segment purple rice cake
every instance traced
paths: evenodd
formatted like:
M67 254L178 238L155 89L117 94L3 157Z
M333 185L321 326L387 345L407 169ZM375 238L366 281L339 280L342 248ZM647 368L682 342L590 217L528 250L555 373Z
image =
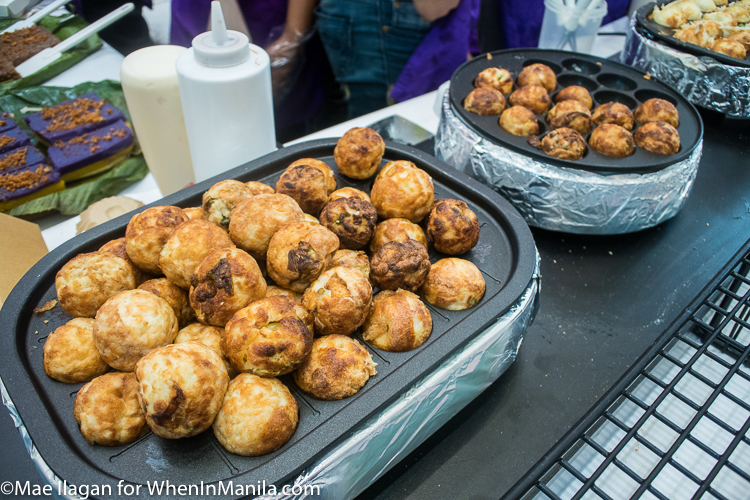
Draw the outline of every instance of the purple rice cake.
M23 167L4 173L0 173L0 212L6 212L29 201L65 189L65 183L61 180L60 175L55 169L43 163Z
M39 136L41 141L48 145L53 144L58 141L65 141L125 118L122 112L93 93L88 93L75 99L65 101L55 106L44 109L40 112L24 116L30 128Z
M16 127L0 133L0 154L10 151L17 148L25 146L30 144L30 138L23 130L18 127Z
M133 138L131 130L124 121L120 120L114 123L71 139L67 141L56 141L48 149L47 153L53 166L59 171L64 181L69 182L102 172L112 167L126 158L130 154L133 144Z
M6 172L24 166L37 164L42 162L46 162L45 156L36 148L32 145L28 145L0 155L0 172Z
M45 27L34 25L29 27L0 35L0 54L11 62L15 67L45 49L56 45L61 41Z
M11 113L3 112L0 115L0 132L3 132L17 126L10 114Z

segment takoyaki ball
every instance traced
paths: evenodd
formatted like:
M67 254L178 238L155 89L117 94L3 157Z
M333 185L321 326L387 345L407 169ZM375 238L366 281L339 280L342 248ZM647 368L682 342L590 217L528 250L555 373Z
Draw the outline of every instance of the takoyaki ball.
M481 272L474 264L466 260L455 258L448 258L440 260L433 264L421 289L423 295L430 304L443 309L452 310L463 310L475 306L483 297L485 293L485 282Z
M557 87L557 82L555 73L549 66L539 63L535 63L524 68L519 74L517 78L517 86L522 87L532 85L542 86L549 93L553 92Z
M256 181L250 181L245 183L248 188L250 188L251 196L255 196L261 194L274 194L275 192L274 188L266 184Z
M265 297L282 296L290 298L296 301L301 303L303 295L302 293L298 293L273 285L268 285L266 289L266 293Z
M370 271L370 261L365 251L345 250L339 250L334 253L330 267L334 268L339 266L352 268L362 273L365 277L369 279Z
M422 220L431 210L434 199L434 188L432 179L426 172L418 168L410 161L399 160L390 162L384 166L375 181L371 191L371 196L378 215L381 219L398 218L404 218L416 223Z
M656 98L652 98L641 104L636 110L634 116L637 121L642 124L659 121L665 122L676 128L679 126L679 113L673 104L667 100Z
M714 20L699 20L689 24L676 31L673 36L679 40L688 43L708 48L711 46L715 39L722 35L722 27Z
M392 218L381 222L376 227L370 242L370 250L373 255L378 252L384 244L391 241L404 242L413 239L427 247L428 244L426 235L420 226L404 218Z
M364 323L372 298L372 286L366 277L360 272L355 269L344 267L334 267L321 275L306 291L303 297L303 305L314 315L314 330L317 335L329 335L333 334L348 335L352 333Z
M730 57L737 58L743 60L746 58L747 52L745 46L738 41L721 38L719 38L711 45L710 49L715 52L721 53Z
M516 90L510 95L509 100L511 106L522 106L527 108L536 114L541 114L546 112L550 109L551 101L548 93L544 87L537 85L527 85Z
M377 213L372 203L356 198L341 198L327 204L323 209L320 215L320 224L327 228L339 237L340 248L351 249L359 249L365 246L371 238L377 221Z
M231 248L235 246L226 232L216 225L204 220L190 220L176 228L165 243L160 255L160 267L165 276L176 285L186 289L190 287L190 279L197 266L211 250Z
M319 163L330 172L329 168L322 161L311 159L303 159L295 162L286 169L276 184L276 193L287 195L294 199L305 213L317 215L326 203L329 195L335 188L335 178L333 182L333 188L330 188L329 179Z
M410 238L405 242L392 241L384 244L372 258L370 278L374 285L383 290L396 290L400 288L412 291L417 290L423 283L430 269L429 255L425 246Z
M187 342L197 342L205 346L219 354L223 361L230 379L236 376L237 372L225 357L223 350L223 339L225 335L224 328L198 323L193 323L181 329L175 338L173 343L176 344Z
M336 235L321 225L308 222L300 222L286 226L274 234L269 245L266 259L269 277L278 285L296 292L301 293L329 267L333 255L339 246L339 241Z
M152 274L162 274L159 265L159 259L161 251L168 238L177 226L189 220L187 214L180 208L172 206L161 206L159 207L151 207L132 217L127 227L125 236L127 254L134 263L143 270Z
M64 383L75 383L89 381L107 371L109 367L101 357L94 341L93 334L94 318L74 318L64 325L59 327L47 337L43 350L43 365L45 373L51 378Z
M664 122L650 122L639 128L634 134L635 142L638 146L653 153L664 155L669 155L676 154L680 149L680 139L679 132L671 125Z
M474 82L475 87L480 88L491 88L499 91L504 94L508 94L511 93L513 86L513 81L510 73L507 69L491 67L480 72Z
M403 352L415 349L423 344L430 336L432 329L432 320L430 312L418 296L411 292L404 290L391 291L387 290L379 293L375 296L363 328L362 336L364 340L379 349L392 352Z
M189 220L204 219L204 213L202 207L191 207L187 208L183 208L184 213L186 214Z
M231 212L240 202L249 197L253 196L253 190L244 183L233 179L228 179L216 183L203 194L202 205L205 220L211 222L227 231L231 218Z
M300 303L288 297L274 296L258 300L237 312L226 325L224 341L224 352L232 365L238 372L246 372L265 377L274 377L289 373L299 366L310 353L313 341L312 314Z
M223 361L219 354L202 344L194 341L165 346L155 350L139 360L135 367L135 374L139 384L139 399L148 425L154 433L163 438L176 439L195 436L211 426L221 406L229 382L229 378Z
M480 228L477 217L464 201L451 199L441 199L436 202L429 216L427 224L427 235L437 251L450 255L458 255L468 252L478 243Z
M233 242L240 248L246 251L256 259L265 259L269 243L273 235L283 227L304 220L305 215L295 200L285 194L260 194L243 201L235 208L229 227L229 235Z
M129 265L133 272L137 286L149 279L150 275L139 268L129 257L126 250L126 241L124 237L118 239L112 240L104 244L99 250L99 252L113 254L125 260Z
M369 351L356 340L344 335L329 335L314 340L311 354L293 374L296 383L304 391L319 399L328 400L339 400L356 394L365 384L370 377L377 374L376 365Z
M356 179L366 179L372 177L377 171L380 166L385 150L385 144L381 136L371 128L351 128L338 141L334 151L334 158L341 174Z
M555 96L555 102L559 103L566 100L576 100L583 104L589 110L593 108L593 101L588 90L585 87L574 85L563 89Z
M131 266L123 259L111 253L92 252L78 255L66 263L56 274L55 283L57 298L62 308L70 315L76 317L94 317L101 306L109 299L120 292L133 289L136 285L136 280Z
M291 163L287 169L300 165L308 165L318 169L324 174L327 193L330 194L336 190L337 184L333 170L324 162L313 158L302 158Z
M728 36L727 40L738 42L742 44L746 51L750 51L750 31L739 31Z
M548 155L554 157L567 160L578 160L582 158L586 151L586 142L579 132L568 128L560 128L551 131L542 139L541 144L542 151Z
M546 121L553 129L566 127L577 131L583 135L587 134L591 131L592 125L591 113L587 107L577 100L566 100L555 105L549 112Z
M504 130L512 135L525 137L539 135L539 123L534 113L528 108L521 106L513 106L503 111L499 120L499 126Z
M624 128L618 125L612 124L605 124L597 127L592 133L589 139L589 145L596 151L607 156L618 158L622 158L630 156L635 152L635 143L632 134Z
M103 360L117 370L129 372L133 370L137 361L153 350L172 343L178 331L178 322L173 310L165 300L145 290L129 290L117 294L102 305L96 315L93 333L95 343Z
M132 442L140 437L146 424L145 417L138 398L138 382L134 373L111 372L100 376L83 386L77 393L74 405L74 416L85 439L92 445L96 444L104 446L121 446Z
M224 397L223 403L213 424L214 433L217 439L228 452L243 456L260 456L276 451L289 441L296 430L299 419L298 404L287 388L276 378L262 378L246 373L238 376L230 383Z
M592 120L596 125L611 124L619 125L627 130L632 132L635 127L635 119L631 110L624 104L617 102L611 102L600 105L593 111Z
M371 203L371 199L369 195L363 191L352 187L343 187L331 193L328 198L328 203L341 198L357 198Z
M176 285L165 278L157 278L145 282L137 288L147 291L165 300L170 306L174 312L178 321L178 327L183 328L195 319L195 313L190 305L188 291Z
M469 112L483 116L493 116L500 115L505 108L506 102L502 93L498 90L491 88L480 87L471 91L465 99L463 103L464 108Z
M266 292L266 283L256 262L252 257L241 249L232 248L214 250L206 256L196 268L191 278L190 303L199 321L206 324L223 327L236 312L252 302L264 297Z
M304 214L303 219L303 221L309 222L317 224L321 224L320 223L319 219L316 218L309 214Z
M750 5L745 1L738 1L730 4L723 11L730 14L735 18L738 23L744 24L750 22Z

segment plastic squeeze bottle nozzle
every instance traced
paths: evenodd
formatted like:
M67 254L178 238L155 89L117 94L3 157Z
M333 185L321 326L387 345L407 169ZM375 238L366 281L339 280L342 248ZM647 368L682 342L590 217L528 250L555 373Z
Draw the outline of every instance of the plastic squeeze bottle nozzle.
M276 150L270 66L270 58L264 50L250 43L245 34L227 29L219 1L213 1L211 8L211 31L199 35L193 39L191 48L178 57L175 65L178 77L180 95L196 183L209 178Z

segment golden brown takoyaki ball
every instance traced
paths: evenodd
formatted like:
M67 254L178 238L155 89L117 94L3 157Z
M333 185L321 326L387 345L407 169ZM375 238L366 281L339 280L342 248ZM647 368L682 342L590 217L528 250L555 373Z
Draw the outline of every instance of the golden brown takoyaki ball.
M464 201L451 199L441 199L436 202L429 216L427 224L427 235L437 251L451 255L459 255L467 252L475 246L479 238L480 228L477 216Z
M337 184L333 170L323 161L312 158L302 158L291 163L287 169L300 165L307 165L319 169L324 175L327 194L330 194L336 190Z
M329 190L328 179L321 167L311 164L315 162L319 163L328 168L325 164L317 160L309 159L297 160L285 170L276 184L276 193L287 195L294 199L306 214L317 215L326 203L329 195L335 188L335 179L333 183L334 189Z
M334 253L330 267L334 268L338 266L353 268L363 274L367 278L369 279L370 271L370 261L365 251L345 250L339 250Z
M721 36L722 32L721 26L717 22L710 20L698 20L683 27L675 32L673 36L679 40L684 42L701 46L706 48L710 47L716 38Z
M285 226L272 237L268 249L266 261L269 277L280 286L296 292L301 293L329 267L333 255L339 246L339 241L336 235L321 225L308 222L300 222Z
M78 255L66 263L56 275L55 282L57 298L62 308L69 314L76 317L94 317L98 309L111 297L122 291L135 288L136 282L132 267L123 259L111 253L92 252Z
M750 22L750 6L747 2L743 1L738 1L730 4L723 11L730 14L735 18L738 23L746 23Z
M727 40L738 42L742 44L746 51L750 51L750 31L742 31L734 33L728 36Z
M517 86L522 87L532 85L538 85L544 87L549 94L557 88L557 82L555 73L549 66L539 63L535 63L524 68L519 74L517 78Z
M256 181L250 181L245 183L251 191L251 196L255 196L261 194L274 194L275 192L274 188L270 186L260 182Z
M343 187L333 192L329 195L328 204L337 199L344 198L357 198L371 203L371 199L369 195L363 191L352 187Z
M418 168L410 161L399 160L390 162L384 166L375 181L371 192L371 196L378 215L381 219L398 218L405 218L415 223L420 221L430 212L434 199L434 187L431 177L424 171Z
M173 310L165 300L145 290L130 290L119 293L104 303L97 313L93 333L95 343L103 360L112 367L121 371L133 371L137 361L153 350L172 343L178 331L178 322Z
M592 116L592 120L596 125L609 124L616 124L632 132L635 127L635 119L631 110L624 104L617 102L610 102L597 107Z
M738 41L731 40L729 39L719 38L711 45L710 49L715 52L721 53L730 57L737 58L743 60L746 58L747 52L745 46Z
M141 270L129 257L126 250L126 241L124 237L118 239L112 240L104 244L99 250L99 252L113 254L125 260L131 268L133 272L137 286L150 278L149 274Z
M390 241L405 242L411 239L415 240L427 247L427 238L421 227L407 219L401 218L392 218L381 222L376 227L370 242L370 250L373 255L386 243Z
M576 100L580 102L590 110L593 108L593 101L588 90L585 87L574 85L563 89L555 96L555 102L559 103L566 100Z
M159 265L159 258L163 245L176 227L190 219L182 209L172 206L161 206L159 207L152 207L132 217L127 227L125 236L126 240L126 250L131 260L144 271L154 274L162 274Z
M187 216L189 220L204 219L204 213L202 207L191 207L187 208L183 208L183 210Z
M619 158L630 156L635 152L635 144L632 134L624 128L618 125L612 124L604 124L597 127L592 133L589 139L589 144L591 148L600 153L610 157Z
M163 438L176 439L195 436L211 426L222 404L229 380L224 363L219 354L202 344L195 342L186 342L166 346L155 350L139 360L135 367L135 373L139 386L139 399L148 425L154 433Z
M266 289L266 297L281 296L287 297L301 303L303 295L302 293L298 293L273 285L268 285Z
M534 113L528 108L521 106L513 106L503 111L499 120L499 126L504 130L512 135L525 137L539 135L539 123Z
M559 128L553 130L544 137L541 142L541 146L543 151L550 156L567 160L577 160L582 158L586 151L586 142L579 132L568 128Z
M377 213L372 203L356 198L341 198L329 203L324 207L320 215L320 224L327 228L339 237L340 248L351 249L359 249L365 246L372 236L377 220Z
M329 335L315 340L311 354L293 374L296 383L304 391L319 399L328 400L339 400L356 394L365 384L370 377L377 374L376 366L369 351L356 340L344 335Z
M145 282L137 288L147 291L165 300L170 306L174 312L178 321L178 327L183 328L195 319L195 313L190 305L188 291L176 285L165 278L157 278Z
M187 342L197 342L205 346L219 354L223 361L229 377L233 378L237 375L237 371L233 367L226 358L223 351L223 339L225 335L224 328L198 323L192 323L181 329L175 338L173 343L176 344Z
M206 256L196 268L191 278L190 303L194 310L197 318L202 323L223 327L234 313L256 300L263 298L266 292L266 283L256 262L248 253L236 248L214 250Z
M230 383L225 395L222 406L213 424L214 433L217 439L228 452L243 456L258 456L267 454L279 449L291 439L298 425L298 404L287 388L276 378L261 378L251 374L241 374Z
M652 98L641 104L636 110L634 116L637 121L642 124L659 121L665 122L676 128L679 126L679 113L673 104L667 100L656 98Z
M426 247L412 238L404 242L392 241L384 244L376 254L372 257L370 278L374 285L383 290L396 290L400 288L412 291L417 290L422 284L430 268L429 256Z
M369 281L360 271L347 267L334 267L321 275L306 291L303 297L303 304L313 315L316 335L328 335L332 334L349 335L364 323L372 298L372 287Z
M356 179L366 179L375 175L379 167L385 151L385 144L381 136L370 128L357 128L349 129L338 141L334 151L334 158L341 174Z
M204 220L191 220L182 224L175 229L166 242L161 252L159 262L161 270L168 279L177 285L187 290L190 286L190 278L198 264L214 249L233 248L234 244L226 232L216 225Z
M288 373L297 368L310 353L313 340L312 314L300 303L288 297L280 296L273 296L258 300L237 312L226 325L224 341L224 352L231 364L240 372L247 372L264 377L274 377Z
M261 194L245 200L235 208L229 228L229 235L233 242L240 248L246 251L256 259L265 259L269 243L272 237L278 230L287 225L302 221L305 215L295 200L285 194Z
M43 365L45 373L51 378L64 383L75 383L89 381L107 371L109 367L102 359L94 342L93 334L94 318L74 318L64 325L59 327L47 337L43 350Z
M493 116L500 115L505 108L506 102L502 93L498 90L491 88L480 87L472 90L464 100L463 105L466 110L472 113L484 116Z
M128 444L139 438L143 431L146 423L144 414L141 408L138 397L138 381L133 373L112 372L100 376L85 385L78 391L74 405L74 416L85 439L92 445L97 444L105 446L118 446Z
M566 127L577 131L583 135L587 134L591 131L592 125L591 115L588 108L580 102L576 100L566 100L555 105L549 112L546 119L548 124L553 128L559 128Z
M433 264L421 289L423 295L429 303L440 308L450 310L463 310L473 307L483 298L485 291L485 282L481 272L474 264L466 260L455 258L448 258L440 260Z
M659 121L657 122L651 122L644 125L636 131L634 135L635 143L639 146L653 153L665 155L669 155L676 154L680 149L680 138L679 133L672 125Z
M228 230L232 210L243 200L253 196L253 190L244 183L233 179L226 179L215 184L203 194L202 205L205 220L206 220L226 230Z
M513 86L513 81L510 73L507 69L491 67L480 72L474 82L475 87L479 87L492 88L506 94L511 93Z
M548 93L544 87L537 85L529 85L516 90L509 96L509 102L511 106L522 106L527 108L536 114L541 114L546 112L550 109L551 101Z
M385 290L377 294L374 299L363 328L363 339L378 349L394 352L403 352L415 349L423 344L430 336L432 329L432 319L429 311L416 294L400 289L396 291Z

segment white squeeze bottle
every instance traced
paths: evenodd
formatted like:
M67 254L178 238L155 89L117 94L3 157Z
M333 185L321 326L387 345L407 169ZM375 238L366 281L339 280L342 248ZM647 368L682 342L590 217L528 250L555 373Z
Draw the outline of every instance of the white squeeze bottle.
M263 49L249 43L247 36L239 32L227 30L219 1L213 1L211 12L211 31L197 36L192 40L192 47L179 56L176 63L180 95L196 183L212 177L275 150L276 146L269 56Z

